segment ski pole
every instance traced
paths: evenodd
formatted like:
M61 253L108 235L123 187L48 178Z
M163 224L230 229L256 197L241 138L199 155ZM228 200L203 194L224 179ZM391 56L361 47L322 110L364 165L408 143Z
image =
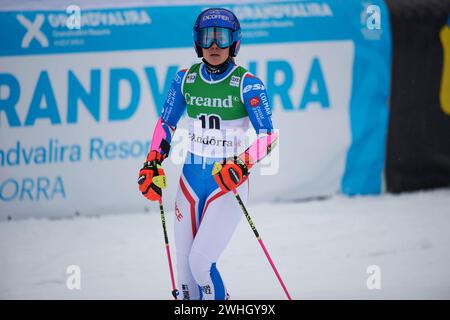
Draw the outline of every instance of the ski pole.
M170 252L170 248L169 243L166 227L164 210L163 208L162 199L159 199L159 203L161 220L163 228L166 251L167 254L170 273L172 285L172 294L175 300L177 300L178 292L176 288L175 281L172 264Z
M258 232L255 225L252 220L242 200L236 190L237 189L233 189L233 192L240 206L243 211L246 218L255 235L263 250L271 266L279 281L279 282L287 296L288 300L292 300L292 299L286 287L279 274L277 269L274 264L274 263L269 254Z

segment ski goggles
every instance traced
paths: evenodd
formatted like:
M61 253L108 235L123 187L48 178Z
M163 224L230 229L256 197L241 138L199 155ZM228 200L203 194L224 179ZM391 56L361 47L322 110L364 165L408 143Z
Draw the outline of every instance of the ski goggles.
M218 47L222 49L226 48L230 46L239 39L238 31L234 32L229 29L221 27L210 27L204 28L199 30L197 36L197 42L200 47L206 49L211 47L214 41Z

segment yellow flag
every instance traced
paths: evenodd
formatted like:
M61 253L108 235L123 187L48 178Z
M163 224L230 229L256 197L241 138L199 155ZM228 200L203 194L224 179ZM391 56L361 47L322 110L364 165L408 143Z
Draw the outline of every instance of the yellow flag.
M443 66L441 83L440 92L440 104L442 109L445 114L450 115L450 28L448 24L441 29L440 36L441 41L443 48Z

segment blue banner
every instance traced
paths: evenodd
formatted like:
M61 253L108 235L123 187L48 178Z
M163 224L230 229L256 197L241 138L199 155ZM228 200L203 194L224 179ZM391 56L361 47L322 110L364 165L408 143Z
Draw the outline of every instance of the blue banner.
M0 11L0 201L2 214L36 213L61 215L76 212L107 212L141 210L147 203L138 201L134 176L148 149L153 129L171 82L177 71L197 61L193 46L192 27L198 14L209 5L223 6L233 11L240 20L243 36L237 62L259 77L265 84L273 111L275 127L280 130L279 163L268 185L266 178L253 174L255 190L253 200L294 199L326 195L338 192L349 194L376 194L381 192L385 153L390 83L391 37L387 8L381 0L365 1L323 0L319 1L294 1L228 4L224 3L169 5L97 9L86 9L72 5L65 10ZM112 190L101 190L85 182L96 180L116 187ZM175 194L176 184L172 183L165 195L168 201ZM167 165L168 176L178 169ZM95 192L95 201L85 201Z
M192 46L192 27L198 14L208 6L189 5L187 6L166 6L111 9L85 10L79 6L78 10L58 11L34 11L0 12L0 56L16 55L107 51L188 47ZM356 41L363 41L371 37L381 41L381 32L371 32L365 29L365 20L359 21L364 7L358 2L350 2L339 0L329 0L327 1L308 1L261 3L254 3L238 5L222 5L237 14L243 29L243 44L352 39ZM380 0L370 1L381 9L384 29L388 12Z

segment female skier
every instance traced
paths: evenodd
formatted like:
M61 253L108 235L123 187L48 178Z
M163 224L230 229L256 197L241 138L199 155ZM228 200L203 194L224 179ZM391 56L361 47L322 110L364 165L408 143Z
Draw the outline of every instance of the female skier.
M252 166L267 154L277 138L271 122L271 112L263 82L244 68L235 64L234 59L240 48L241 30L238 19L231 11L221 8L212 8L204 11L198 16L193 29L194 46L198 57L203 57L202 62L178 72L172 83L160 117L154 130L151 147L145 163L139 174L139 189L148 200L157 201L161 200L161 189L155 181L166 176L160 164L168 157L172 137L180 118L186 109L189 120L189 149L179 182L175 205L175 240L178 282L183 299L211 299L222 300L228 298L228 293L215 263L230 240L243 214L231 190L236 190L246 204L248 196L248 175ZM245 135L250 120L259 138L245 150Z

